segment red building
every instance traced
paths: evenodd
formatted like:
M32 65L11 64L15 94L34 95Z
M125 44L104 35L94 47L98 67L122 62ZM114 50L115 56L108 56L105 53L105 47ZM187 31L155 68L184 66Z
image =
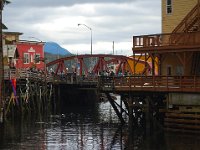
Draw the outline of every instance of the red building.
M45 66L44 59L44 51L43 46L44 48L44 44L43 42L31 41L19 41L16 43L17 47L18 55L18 59L16 61L15 67L18 68L28 69L32 68L36 68L40 70L44 70Z
M45 69L44 58L44 44L43 42L33 41L23 40L19 40L19 36L23 34L19 32L3 32L3 38L4 64L4 68L11 68L15 67L17 69L25 69L36 68L40 70L44 70Z

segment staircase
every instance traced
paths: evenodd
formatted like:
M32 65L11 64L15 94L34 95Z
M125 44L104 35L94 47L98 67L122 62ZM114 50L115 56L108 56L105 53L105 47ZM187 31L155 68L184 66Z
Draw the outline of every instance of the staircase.
M185 17L180 23L173 31L172 33L177 33L188 32L192 32L199 31L200 29L200 6L198 3Z
M196 4L194 8L190 11L180 23L172 32L171 39L171 43L174 44L179 44L179 43L183 44L184 39L182 38L186 38L182 35L184 34L176 34L179 33L188 33L200 31L200 4L198 3Z

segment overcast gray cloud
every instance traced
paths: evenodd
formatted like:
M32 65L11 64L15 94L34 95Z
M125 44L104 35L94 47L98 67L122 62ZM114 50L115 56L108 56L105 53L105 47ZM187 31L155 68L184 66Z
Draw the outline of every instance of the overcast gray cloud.
M92 28L93 38L93 45L94 53L107 53L112 51L112 41L115 41L115 49L123 53L125 52L131 54L132 42L132 36L135 35L159 33L161 28L161 11L160 0L100 0L48 0L13 0L11 4L5 6L3 13L3 21L9 29L8 31L16 31L24 33L22 37L24 39L30 37L35 37L44 41L55 41L73 53L90 53L90 31L83 26L77 26L78 22L86 25Z
M117 4L122 3L124 3L136 1L138 0L39 0L41 1L37 0L13 0L14 3L16 1L18 4L16 4L20 7L50 7L65 6L69 6L77 4L96 3L119 3Z

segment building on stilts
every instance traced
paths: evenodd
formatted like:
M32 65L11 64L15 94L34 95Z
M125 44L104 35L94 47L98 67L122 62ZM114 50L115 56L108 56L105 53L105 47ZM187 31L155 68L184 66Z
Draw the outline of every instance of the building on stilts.
M164 98L162 97L157 103L165 102L165 107L158 110L164 113L164 127L168 130L199 133L200 125L200 76L200 67L199 69L200 61L200 0L162 0L162 33L160 34L133 36L133 57L140 55L145 57L147 61L150 56L152 63L152 71L151 80L152 84L146 79L143 81L151 88L152 92L159 93L164 93ZM142 90L146 89L148 88L144 86ZM157 75L154 73L158 71ZM149 79L149 76L145 77ZM157 66L158 70L155 69Z
M50 102L51 104L52 86L52 82L47 73L46 68L44 56L44 42L40 41L36 41L20 40L19 37L23 33L15 32L3 32L3 44L4 76L4 99L3 106L4 118L12 118L9 116L17 116L15 117L23 116L29 114L37 114L46 113L47 109L51 109Z

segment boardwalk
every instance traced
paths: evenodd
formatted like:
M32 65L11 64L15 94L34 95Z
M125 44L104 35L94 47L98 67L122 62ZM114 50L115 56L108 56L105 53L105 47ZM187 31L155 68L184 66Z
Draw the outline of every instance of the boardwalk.
M48 73L47 74L39 72L35 72L27 70L5 70L4 73L5 80L12 79L24 79L28 78L34 80L39 80L48 82L52 82L56 84L75 84L85 86L93 85L92 86L93 89L95 87L101 89L99 90L112 91L137 91L158 92L193 92L197 93L200 92L200 77L198 76L120 76L122 77L114 76L113 77L107 76L77 76L74 74L65 74L61 76L57 75L53 75Z
M138 91L157 92L200 92L200 77L194 76L146 76L127 76L125 77L101 77L100 80L100 86L101 90L105 90L110 91L114 90L115 91Z
M43 73L45 72L37 71L33 71L25 69L5 69L4 72L4 78L5 80L14 79L26 79L26 78L34 80L39 80L48 82L52 82L53 80L53 76L49 74Z

